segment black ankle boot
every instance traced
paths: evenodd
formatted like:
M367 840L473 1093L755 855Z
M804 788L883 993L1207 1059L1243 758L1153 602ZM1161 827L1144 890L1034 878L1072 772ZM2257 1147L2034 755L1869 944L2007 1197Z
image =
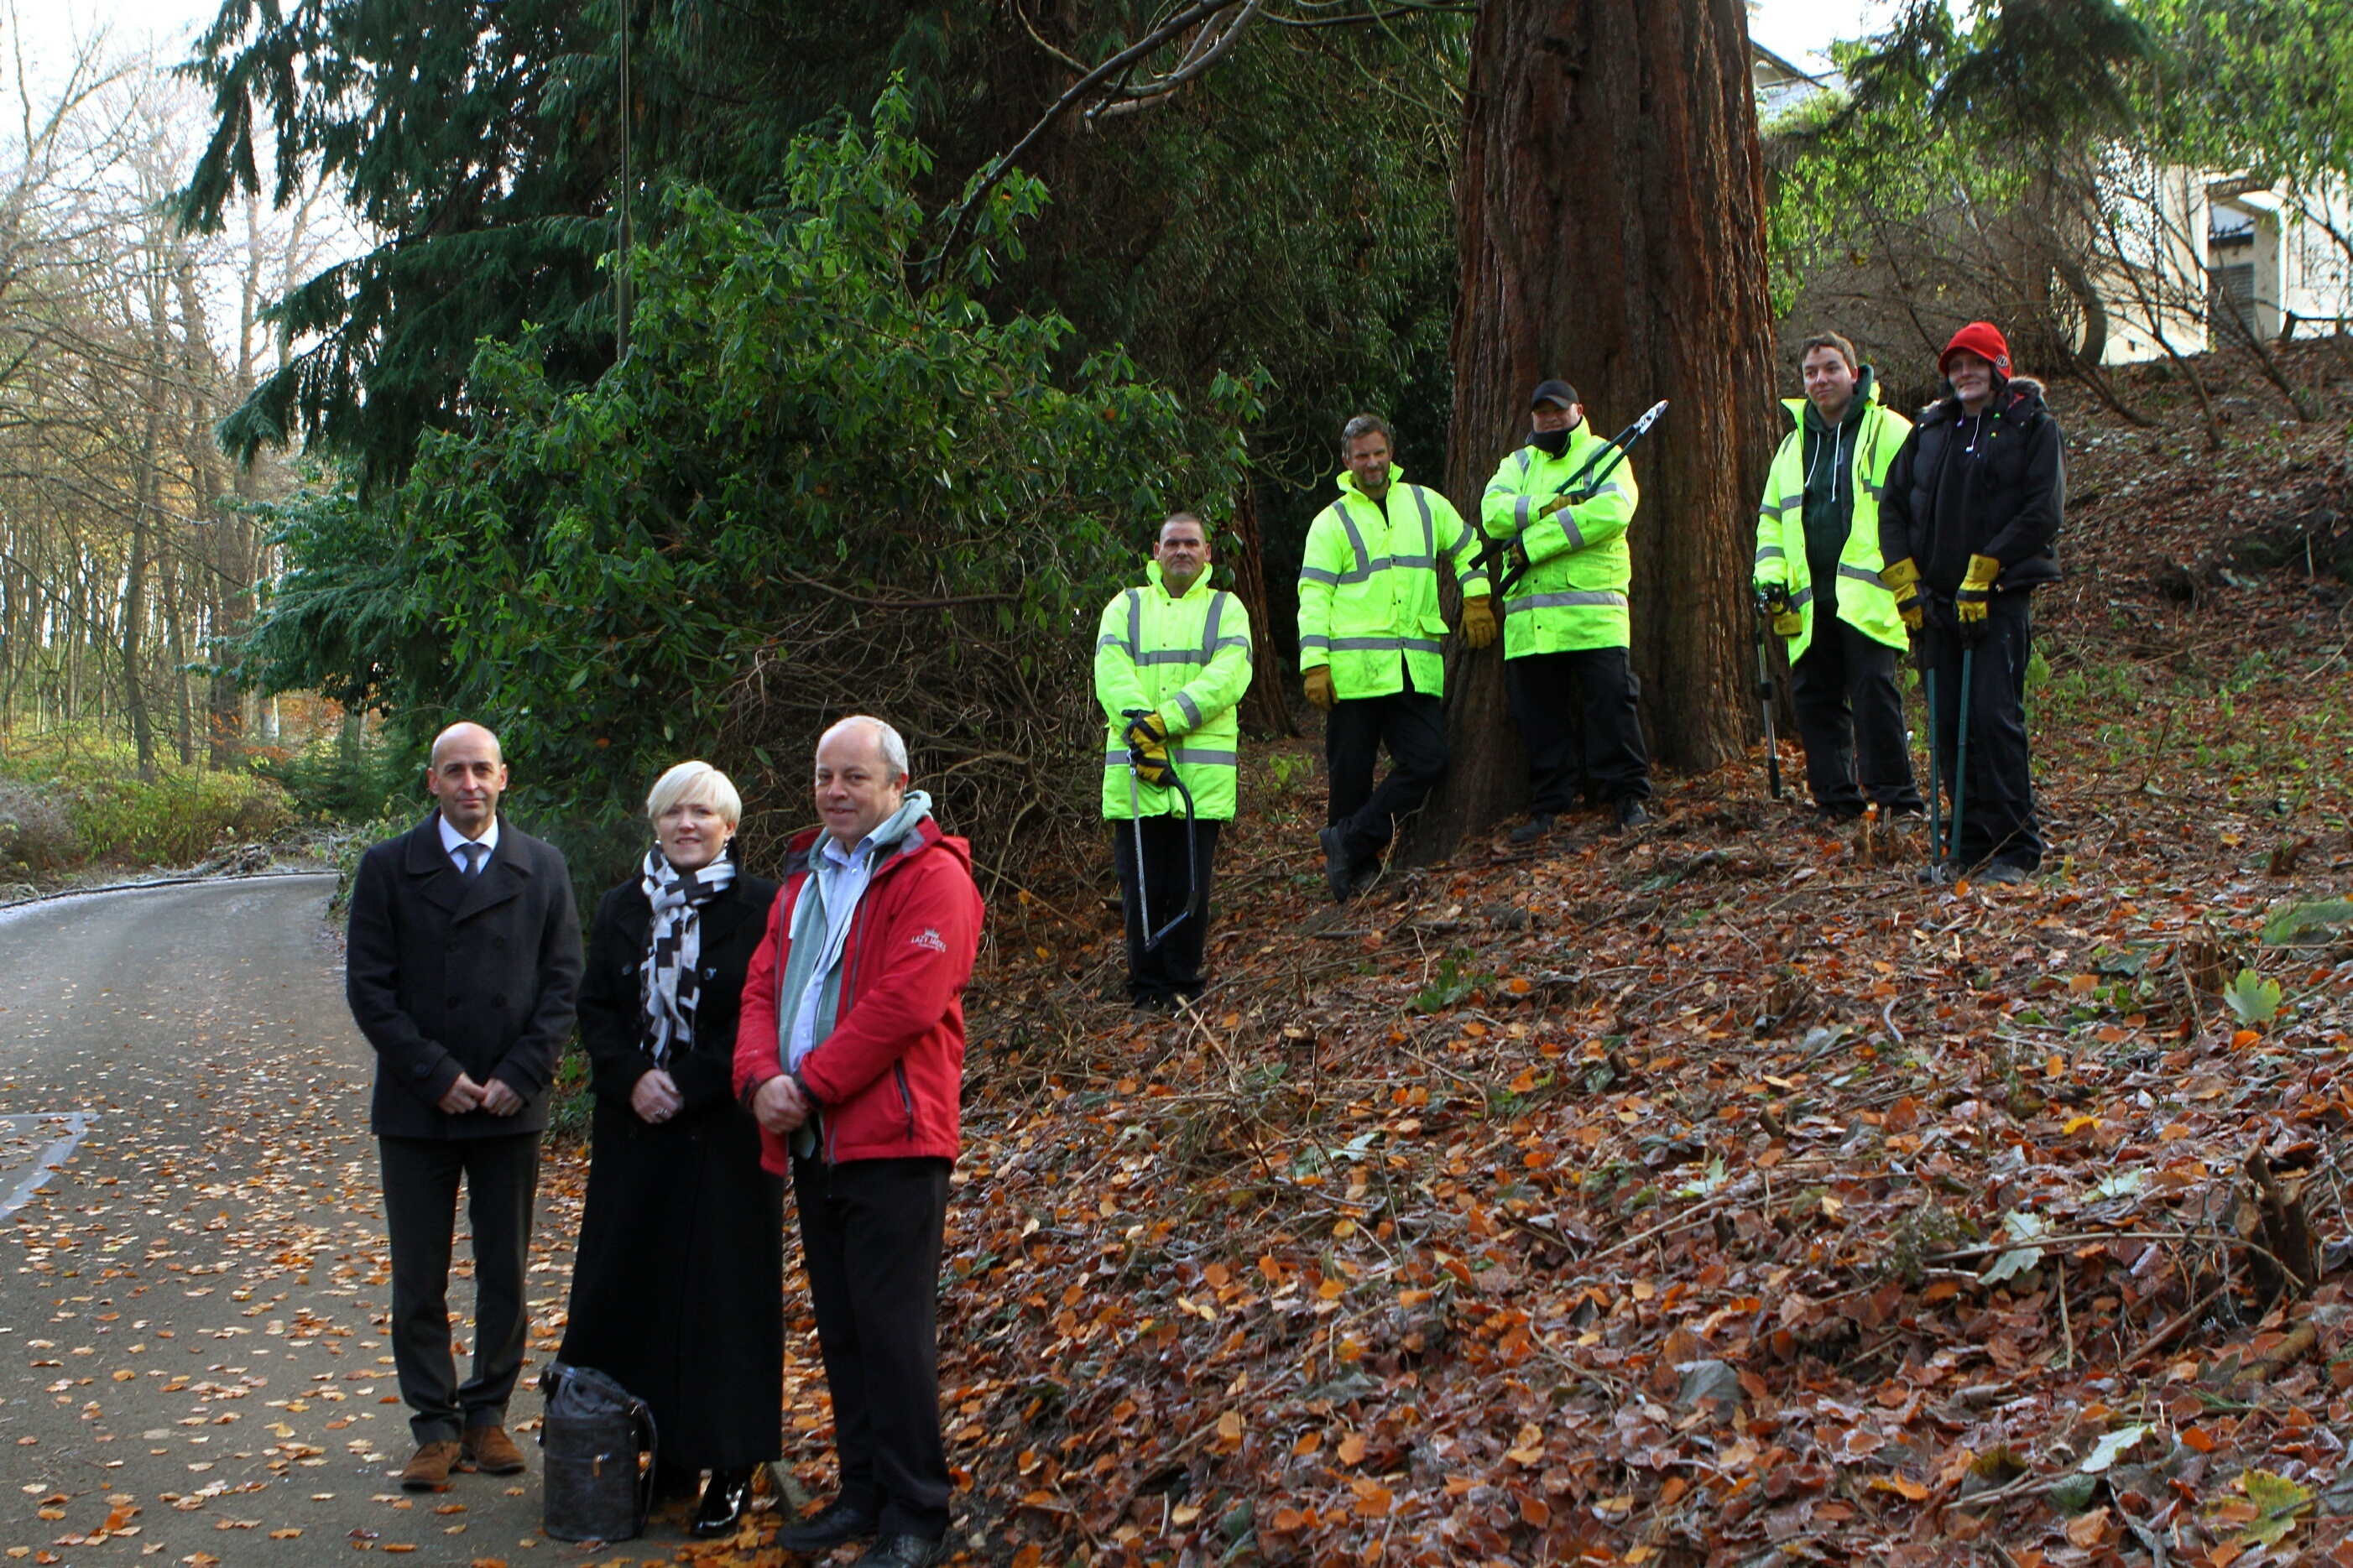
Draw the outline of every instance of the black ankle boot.
M733 1534L749 1506L755 1466L713 1470L703 1490L700 1503L689 1528L690 1534L700 1539Z

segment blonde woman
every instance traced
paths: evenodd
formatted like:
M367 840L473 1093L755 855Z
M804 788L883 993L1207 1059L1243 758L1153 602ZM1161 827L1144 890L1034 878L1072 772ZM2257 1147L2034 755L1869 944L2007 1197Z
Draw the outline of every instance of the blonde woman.
M762 1170L759 1126L731 1093L731 1068L744 976L779 885L741 872L734 843L742 801L727 776L702 762L682 763L661 775L646 801L655 840L635 878L606 893L592 923L578 1020L596 1097L591 1168L561 1360L602 1371L652 1406L659 1437L660 1488L678 1497L710 1470L691 1529L695 1535L732 1534L747 1504L754 1470L781 1454L781 1181Z

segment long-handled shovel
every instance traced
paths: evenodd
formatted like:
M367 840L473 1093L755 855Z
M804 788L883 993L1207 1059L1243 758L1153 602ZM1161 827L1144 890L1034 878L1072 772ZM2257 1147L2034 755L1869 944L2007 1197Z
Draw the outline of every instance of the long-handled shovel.
M1764 729L1767 767L1771 795L1777 801L1782 798L1783 789L1778 762L1775 717L1776 686L1767 652L1767 624L1774 610L1765 595L1758 595L1755 599L1754 634L1757 670L1755 694L1759 702Z
M1140 927L1145 934L1144 952L1154 952L1201 903L1203 891L1198 837L1194 833L1195 804L1192 795L1171 764L1163 763L1167 786L1176 790L1184 805L1191 896L1174 918L1155 932L1150 919L1138 782L1142 752L1130 748L1131 820L1134 841Z
M1957 859L1965 802L1966 765L1973 679L1974 647L1965 646L1961 663L1959 704L1957 723L1956 766L1953 792L1952 825L1947 846L1947 865Z
M1930 752L1930 785L1931 865L1943 866L1946 855L1941 766L1941 748L1938 743L1939 718L1936 699L1936 675L1933 665L1924 658L1928 721L1927 725Z

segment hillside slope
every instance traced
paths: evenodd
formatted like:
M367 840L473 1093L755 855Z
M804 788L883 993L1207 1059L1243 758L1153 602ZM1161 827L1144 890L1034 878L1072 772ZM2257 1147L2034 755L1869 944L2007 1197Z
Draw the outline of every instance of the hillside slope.
M974 993L967 1138L951 1221L943 1375L972 1559L1034 1563L2352 1563L2343 1132L2353 1114L2347 707L2346 443L2353 362L2327 343L2289 350L2290 378L2325 387L2329 420L2284 424L2285 400L2242 367L2205 361L2232 443L2210 454L2179 377L2127 373L2118 394L2160 423L2135 427L2067 385L2053 394L2073 451L2066 581L2041 607L2048 674L2030 699L2051 859L2022 889L1915 886L1923 837L1818 830L1802 801L1764 799L1761 759L1664 784L1657 826L1619 841L1588 817L1532 855L1491 845L1334 909L1315 875L1321 778L1306 747L1252 752L1221 876L1214 987L1198 1015L1163 1022L1097 1000L1118 966L1101 879L994 894L992 946ZM829 1443L813 1343L795 1345L797 1465L821 1491Z

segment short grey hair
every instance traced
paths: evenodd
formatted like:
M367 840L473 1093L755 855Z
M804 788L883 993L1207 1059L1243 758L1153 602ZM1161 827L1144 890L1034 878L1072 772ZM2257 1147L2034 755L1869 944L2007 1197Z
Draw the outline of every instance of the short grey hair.
M1368 413L1360 413L1348 420L1344 426L1342 436L1344 450L1356 440L1374 434L1379 435L1394 448L1396 444L1393 431L1379 416Z
M671 808L685 804L709 805L731 828L740 826L742 812L741 795L727 775L703 761L688 761L671 767L656 781L646 800L648 818L657 822Z
M840 720L828 729L818 740L819 748L835 736L853 726L871 726L885 761L902 781L911 776L908 749L900 732L883 720L869 715L852 715Z

